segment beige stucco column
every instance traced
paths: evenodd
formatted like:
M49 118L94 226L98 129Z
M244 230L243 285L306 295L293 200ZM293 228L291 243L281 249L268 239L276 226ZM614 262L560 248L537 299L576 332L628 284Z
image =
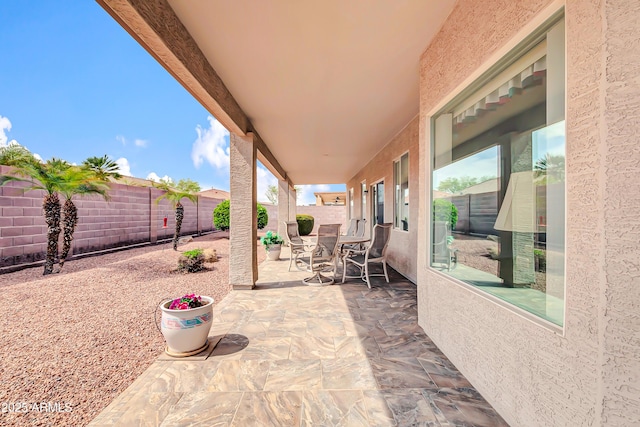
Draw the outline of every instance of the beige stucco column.
M253 289L258 276L256 239L257 241L257 219L256 204L257 200L256 169L257 151L252 132L245 136L238 136L231 132L230 137L230 247L229 270L229 281L234 290L239 289Z
M297 193L295 189L296 188L289 188L288 195L289 193L289 221L296 221L297 205Z
M289 221L289 183L285 180L279 180L278 183L278 234L284 237L286 234L286 229L284 225L284 221Z

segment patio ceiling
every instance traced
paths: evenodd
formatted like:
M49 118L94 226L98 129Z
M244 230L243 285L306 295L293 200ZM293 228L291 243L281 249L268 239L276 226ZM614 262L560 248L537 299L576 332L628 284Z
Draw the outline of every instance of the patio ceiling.
M332 0L322 1L292 1L214 0L206 1L160 0L97 0L231 131L255 131L274 156L260 159L278 165L295 184L345 183L419 112L419 57L453 8L455 0L355 1ZM222 82L223 90L215 87L206 91L220 107L212 107L189 83L191 76L184 76L183 64L188 57L203 56ZM186 31L196 45L158 35L163 45L156 49L140 23L140 17L157 33ZM181 61L176 68L161 50L166 48ZM201 64L196 59L189 72L197 74ZM201 51L196 55L177 51L190 48ZM122 4L136 12L127 16ZM170 24L175 17L184 26Z

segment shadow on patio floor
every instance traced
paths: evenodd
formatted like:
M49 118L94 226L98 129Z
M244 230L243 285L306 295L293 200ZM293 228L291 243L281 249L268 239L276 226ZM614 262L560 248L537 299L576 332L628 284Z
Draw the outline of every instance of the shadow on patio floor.
M373 279L373 289L369 290L364 282L353 279L342 285L311 287L302 284L300 279L310 274L298 271L287 273L287 261L264 262L260 267L261 279L254 291L234 291L214 308L214 325L210 335L225 335L206 361L157 361L93 421L92 425L203 425L272 426L326 425L361 426L423 425L428 426L503 426L507 425L417 325L416 286L392 270L391 283L387 284L382 277Z

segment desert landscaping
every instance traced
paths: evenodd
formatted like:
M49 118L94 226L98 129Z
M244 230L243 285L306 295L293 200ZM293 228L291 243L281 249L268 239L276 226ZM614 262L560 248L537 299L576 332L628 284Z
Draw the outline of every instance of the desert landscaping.
M154 322L154 311L161 301L191 293L214 297L216 304L229 293L228 275L229 233L219 232L197 238L173 251L170 243L142 247L68 261L60 273L42 276L42 268L31 268L0 275L0 283L2 307L3 355L0 361L0 401L10 403L59 403L62 408L69 408L68 412L41 413L37 412L3 414L2 425L85 425L125 389L164 351L164 341ZM180 252L197 248L216 249L219 262L205 264L206 271L188 274L175 272ZM266 251L258 249L258 262L264 260Z

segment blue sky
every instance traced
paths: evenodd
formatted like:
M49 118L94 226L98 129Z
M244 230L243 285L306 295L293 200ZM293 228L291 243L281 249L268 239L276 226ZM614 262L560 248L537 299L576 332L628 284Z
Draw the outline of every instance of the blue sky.
M87 157L107 154L119 163L126 174L142 178L167 176L175 180L189 178L198 181L203 188L229 189L228 132L130 36L95 1L63 1L1 0L0 5L0 130L0 145L16 141L44 159L58 157L78 164ZM313 191L344 191L344 185L320 186L304 186L299 204L314 203ZM258 167L258 198L263 201L267 185L276 183L276 179L262 167Z

